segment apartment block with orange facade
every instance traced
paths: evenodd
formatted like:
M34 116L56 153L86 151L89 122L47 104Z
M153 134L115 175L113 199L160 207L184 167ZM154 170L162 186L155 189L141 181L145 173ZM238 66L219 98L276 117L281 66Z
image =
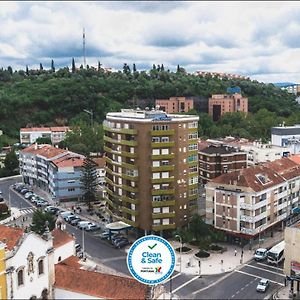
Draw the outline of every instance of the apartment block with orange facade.
M159 108L167 113L171 114L172 113L180 113L187 112L192 109L193 109L193 99L188 99L185 97L171 97L168 99L157 99L155 103Z
M212 117L214 121L218 121L222 115L226 114L224 113L241 112L248 113L248 98L243 97L241 94L237 93L233 94L216 94L209 98L209 115L212 116Z
M166 230L173 230L187 224L190 218L197 210L198 182L198 156L197 152L198 126L198 116L188 115L169 115L162 111L146 111L124 109L120 112L108 113L104 122L104 149L106 153L106 181L108 209L112 216L146 232L162 232Z

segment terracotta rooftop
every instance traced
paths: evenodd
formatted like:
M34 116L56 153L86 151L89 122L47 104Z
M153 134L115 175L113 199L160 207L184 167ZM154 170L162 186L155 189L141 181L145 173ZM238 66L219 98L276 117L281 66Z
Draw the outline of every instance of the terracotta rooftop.
M245 169L224 174L212 180L211 182L214 183L238 186L244 187L248 187L257 192L264 190L272 186L277 185L284 182L288 179L290 179L300 175L300 166L288 158L284 158L273 161L265 163L259 166L245 168Z
M24 230L20 228L10 227L2 225L0 225L0 241L6 244L8 249L8 250L12 250L17 244L20 239L23 235L24 234Z
M52 233L53 239L53 247L56 248L57 248L65 244L70 242L71 241L75 239L70 235L70 234L65 231L63 231L59 229L55 229L50 233Z
M300 165L300 155L292 155L288 157L288 158L297 164Z
M72 267L78 268L78 269L82 267L82 265L78 262L80 261L79 257L75 256L71 256L66 259L60 262L61 265L66 265Z
M57 159L56 159L52 161L57 167L79 167L83 166L84 162L84 158L81 156L75 156L71 154L69 154Z
M59 127L35 127L21 128L20 131L23 132L40 132L38 131L47 132L64 132L69 130L71 129L67 126L63 126Z
M39 155L44 157L48 159L56 157L58 155L65 153L66 153L67 155L68 151L63 149L57 148L53 146L47 144L43 145L39 145L33 144L32 145L22 150L21 151L21 152L34 154L35 155Z
M92 158L92 160L96 163L99 168L104 168L105 166L105 158L103 157L99 158Z
M110 275L91 271L83 270L63 264L57 264L55 267L55 287L66 290L105 299L146 299L148 287L132 278Z

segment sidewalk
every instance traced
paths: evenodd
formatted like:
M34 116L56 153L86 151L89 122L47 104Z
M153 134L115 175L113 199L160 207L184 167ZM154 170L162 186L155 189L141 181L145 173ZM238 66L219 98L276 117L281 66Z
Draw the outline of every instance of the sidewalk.
M290 292L290 286L289 284L285 287L283 287L278 290L273 296L273 299L275 300L284 299L298 299L296 300L300 299L300 293L296 293L298 292L294 291L294 298L292 296Z
M176 251L177 262L176 264L175 271L191 275L212 275L224 273L233 271L237 268L244 264L249 262L253 258L255 250L259 248L268 248L283 240L283 232L275 232L273 236L266 239L258 245L259 244L252 245L252 249L249 251L249 245L246 245L243 250L243 257L242 254L242 248L238 246L233 244L223 243L216 243L223 247L227 248L227 251L220 253L214 253L210 252L210 256L207 258L196 258L195 255L199 250L199 248L188 244L183 244L192 249L189 253L184 254L183 252L181 255L181 263L180 260L180 253ZM169 241L174 248L175 249L180 247L180 241ZM235 257L235 249L238 251ZM200 268L199 265L199 260L200 261Z

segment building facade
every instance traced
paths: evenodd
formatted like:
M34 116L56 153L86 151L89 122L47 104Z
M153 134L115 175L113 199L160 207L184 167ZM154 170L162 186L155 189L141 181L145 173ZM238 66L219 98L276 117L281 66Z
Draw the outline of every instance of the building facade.
M80 180L84 158L84 156L65 150L54 147L50 145L40 145L34 144L20 151L19 156L19 162L20 174L22 175L24 183L37 186L50 193L57 200L80 198L84 192L80 187Z
M198 161L197 148L198 126L198 116L184 115L168 115L162 111L156 111L123 110L120 112L108 113L104 122L104 128L105 134L104 138L106 155L106 182L108 207L110 212L125 222L143 230L158 232L164 230L173 229L187 224L192 213L196 211L197 207L198 181Z
M168 99L158 99L155 101L155 105L168 114L175 113L180 113L187 112L192 109L193 109L193 99L188 99L185 97L171 97Z
M300 172L299 157L292 157L288 158L284 158L258 166L248 168L219 176L206 185L206 221L217 229L224 231L230 237L234 236L251 240L264 232L265 230L270 229L277 225L284 225L294 213L299 212L300 176Z
M272 127L271 130L271 141L272 145L274 145L288 148L291 154L299 154L300 152L300 125L298 124L293 126Z
M216 94L209 98L209 115L212 116L213 120L215 121L219 120L222 115L226 113L239 112L243 112L247 114L248 112L248 98L243 97L241 94L236 93L234 94Z
M203 149L199 150L199 179L201 183L205 183L225 173L239 170L247 167L247 154L237 148L228 146L222 144L220 145L210 145Z
M63 127L41 127L21 128L20 131L20 143L23 144L27 144L29 145L35 143L38 138L48 138L52 141L50 142L54 145L57 144L66 138L66 133L71 130L70 129L70 128L66 126L61 126Z
M6 278L6 270L5 253L5 243L4 245L1 241L0 243L0 299L7 299L7 295Z

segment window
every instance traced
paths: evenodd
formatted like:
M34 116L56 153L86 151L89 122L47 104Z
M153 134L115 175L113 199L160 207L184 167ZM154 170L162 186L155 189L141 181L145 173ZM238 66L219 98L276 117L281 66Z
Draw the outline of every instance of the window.
M39 275L44 274L44 260L42 259L40 259L38 263L38 273Z
M164 155L165 154L169 154L169 149L161 149L161 153Z
M152 176L153 179L159 179L160 177L160 173L153 173Z
M74 191L75 191L75 188L68 188L68 190L69 192Z
M162 178L169 178L169 172L162 172L162 174L161 172Z
M17 274L18 286L24 285L24 270L23 268L19 270Z
M152 155L159 155L160 154L160 150L158 149L152 149Z
M75 180L69 180L68 183L75 183Z
M160 161L153 161L152 164L153 167L159 167L160 165Z

